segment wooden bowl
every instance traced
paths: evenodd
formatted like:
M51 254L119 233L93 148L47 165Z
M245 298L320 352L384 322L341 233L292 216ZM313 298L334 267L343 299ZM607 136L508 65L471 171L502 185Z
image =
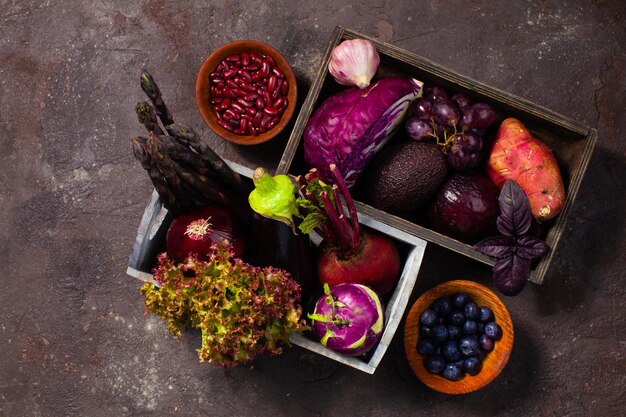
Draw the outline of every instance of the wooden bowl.
M424 384L437 391L448 394L466 394L477 390L487 385L499 375L507 363L513 346L514 334L512 321L507 309L498 296L486 287L473 281L455 280L443 283L431 289L418 298L412 307L408 315L405 326L405 352L409 363L414 373ZM419 341L419 322L421 314L427 308L439 297L452 295L459 292L465 292L479 306L486 306L492 309L496 319L496 323L501 327L503 334L501 340L497 341L493 351L487 354L482 364L482 371L474 377L467 374L461 379L457 381L451 381L439 375L429 372L423 365L424 358L417 350L417 345Z
M212 131L225 140L242 145L253 145L265 142L275 137L285 128L295 111L297 96L297 88L295 75L287 60L274 48L264 43L252 40L239 40L224 45L215 50L204 62L199 71L196 82L196 104L203 120ZM229 131L218 124L216 113L211 104L211 97L209 76L217 67L222 60L231 55L238 54L243 52L256 52L272 57L277 65L282 71L289 83L289 88L287 96L288 104L278 124L266 132L256 136L250 135L239 135Z

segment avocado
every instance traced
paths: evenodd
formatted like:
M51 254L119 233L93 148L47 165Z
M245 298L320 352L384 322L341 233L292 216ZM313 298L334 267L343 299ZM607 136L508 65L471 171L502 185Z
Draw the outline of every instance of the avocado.
M379 209L392 213L405 213L413 211L426 203L439 188L446 178L447 174L447 167L445 156L436 144L411 141L403 141L384 148L380 151L369 165L363 178L362 185L365 202Z

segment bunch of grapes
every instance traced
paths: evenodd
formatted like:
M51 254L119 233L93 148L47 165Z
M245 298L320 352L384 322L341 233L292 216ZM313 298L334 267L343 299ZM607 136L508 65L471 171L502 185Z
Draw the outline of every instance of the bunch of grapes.
M434 138L447 156L448 164L458 172L462 172L480 167L483 157L483 138L486 128L493 124L496 118L495 110L487 103L474 102L471 97L463 93L454 94L450 99L446 90L437 85L426 90L423 96L415 101L411 107L411 115L404 126L409 137L417 141L426 141Z

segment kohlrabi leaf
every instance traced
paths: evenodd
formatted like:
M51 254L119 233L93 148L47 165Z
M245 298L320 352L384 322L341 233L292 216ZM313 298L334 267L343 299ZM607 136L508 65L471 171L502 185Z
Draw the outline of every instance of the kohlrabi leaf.
M485 239L475 245L475 248L480 252L486 255L498 258L501 258L509 256L513 253L513 246L515 242L514 238L507 236L498 236Z
M524 192L515 181L510 179L506 181L499 197L500 214L497 219L496 224L498 229L503 235L510 236L520 236L528 232L531 224L532 216L529 200Z
M508 296L513 296L518 294L523 288L530 274L530 266L529 261L514 254L500 259L493 267L493 280L495 285L500 292Z
M517 248L516 252L518 256L525 259L532 260L539 259L548 252L549 248L547 244L540 240L530 236L522 236L517 239Z

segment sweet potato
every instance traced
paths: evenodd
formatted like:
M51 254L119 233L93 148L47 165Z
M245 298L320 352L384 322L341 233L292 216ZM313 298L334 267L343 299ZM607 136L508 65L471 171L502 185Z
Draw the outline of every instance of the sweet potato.
M565 189L557 162L550 148L544 143L532 135L522 122L514 118L509 118L504 120L500 126L493 144L487 165L487 173L490 178L498 187L502 188L507 179L513 179L524 191L529 199L533 215L539 223L553 218L562 210L565 200Z

